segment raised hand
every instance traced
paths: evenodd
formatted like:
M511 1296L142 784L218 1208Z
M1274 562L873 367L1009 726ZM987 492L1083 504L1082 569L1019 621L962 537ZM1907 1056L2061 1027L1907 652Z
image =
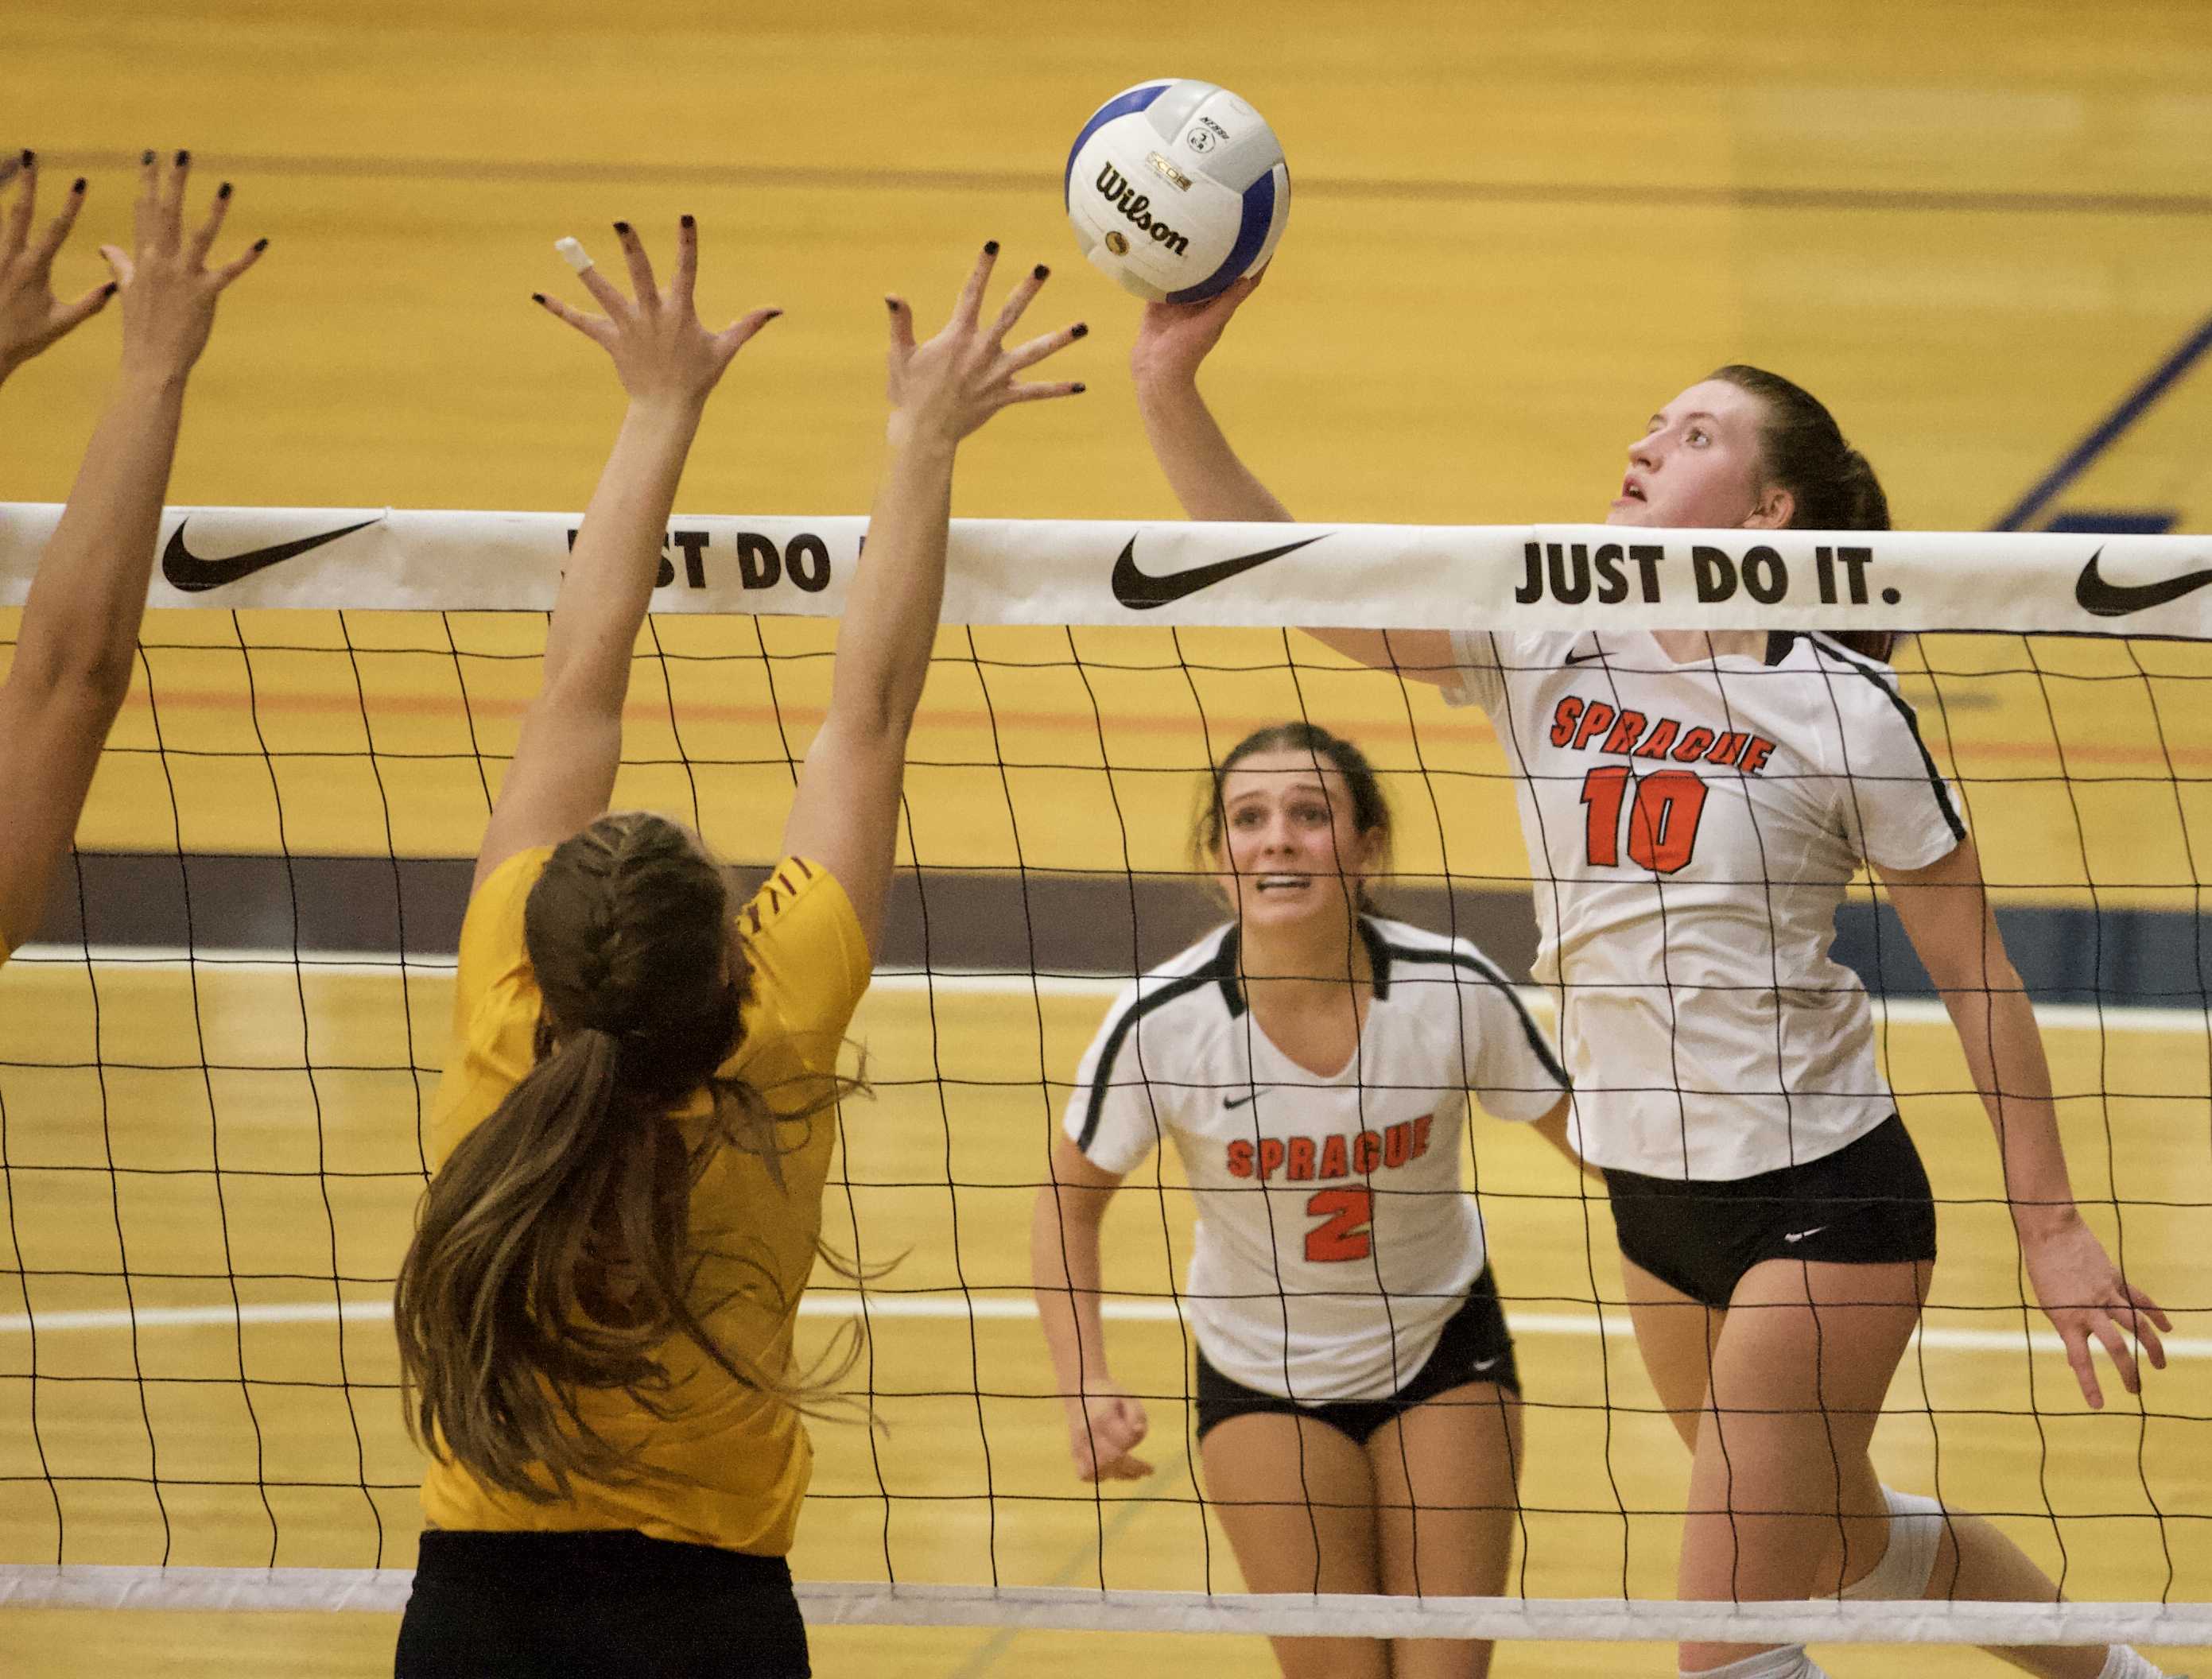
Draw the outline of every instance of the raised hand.
M210 270L207 261L228 213L233 187L228 181L219 185L207 216L189 235L184 227L185 200L191 164L190 152L179 150L166 170L150 149L143 155L139 185L134 206L134 250L128 253L112 245L100 247L114 276L123 312L123 368L126 376L137 374L163 380L181 380L190 371L208 342L220 295L258 260L270 242L263 238L224 265Z
M892 411L889 430L894 445L925 439L955 446L1002 409L1015 403L1068 397L1085 390L1080 382L1024 383L1018 376L1087 334L1088 327L1079 322L1007 349L1003 343L1049 275L1042 263L1014 287L997 316L987 328L980 320L982 300L999 252L996 240L985 245L945 326L934 337L917 344L910 306L896 294L885 300L890 312L888 391Z
M1164 380L1194 379L1199 367L1221 338L1232 317L1262 282L1264 271L1237 281L1211 299L1195 304L1146 303L1131 354L1132 374L1139 386Z
M2095 1372L2092 1340L2105 1348L2128 1393L2140 1392L2140 1371L2126 1337L2132 1336L2154 1367L2164 1368L2166 1357L2159 1333L2172 1327L2166 1313L2148 1294L2128 1282L2093 1231L2077 1218L2071 1218L2050 1233L2023 1242L2023 1255L2039 1302L2065 1345L2068 1360L2090 1406L2101 1409L2104 1397Z
M1152 1463L1131 1455L1148 1434L1148 1422L1142 1403L1115 1381L1103 1378L1088 1382L1084 1394L1067 1402L1071 1452L1079 1479L1086 1482L1141 1479L1155 1472Z
M86 196L87 182L80 177L72 185L58 215L33 238L38 175L36 154L27 149L9 159L0 173L0 185L20 174L21 183L0 226L0 380L104 307L117 288L105 282L70 301L62 302L53 293L51 276L53 262L73 226Z
M641 240L627 221L613 223L628 268L635 296L629 296L588 262L578 276L606 314L590 315L542 294L532 294L534 301L608 350L624 389L634 401L675 400L702 404L738 353L767 323L784 312L779 308L754 309L718 333L700 324L694 300L699 237L694 216L681 217L676 270L667 288L659 288Z

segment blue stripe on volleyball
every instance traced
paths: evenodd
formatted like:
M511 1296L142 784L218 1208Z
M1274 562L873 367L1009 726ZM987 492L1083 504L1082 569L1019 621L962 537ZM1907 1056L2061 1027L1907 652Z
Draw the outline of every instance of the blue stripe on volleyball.
M1271 167L1249 185L1243 195L1243 215L1239 233L1231 252L1212 275L1194 285L1170 294L1165 300L1173 303L1200 302L1222 290L1255 261L1266 239L1273 216L1275 203L1274 172Z
M1075 160L1085 142L1103 124L1121 115L1145 110L1174 83L1164 80L1133 88L1106 103L1097 110L1079 131L1070 151L1064 177L1064 205L1072 208L1072 180Z

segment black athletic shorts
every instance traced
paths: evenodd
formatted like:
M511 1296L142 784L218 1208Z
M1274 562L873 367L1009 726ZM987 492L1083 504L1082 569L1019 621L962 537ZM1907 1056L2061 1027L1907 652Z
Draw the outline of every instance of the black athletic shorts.
M398 1634L395 1679L534 1679L590 1675L594 1679L802 1679L810 1673L805 1633L785 1560L654 1538L632 1530L551 1533L432 1530L423 1533L413 1591Z
M1196 1361L1197 1436L1234 1417L1255 1414L1292 1415L1326 1424L1362 1445L1382 1427L1410 1409L1458 1386L1489 1381L1518 1396L1520 1391L1513 1344L1488 1266L1470 1288L1466 1303L1445 1323L1435 1349L1419 1371L1393 1396L1380 1400L1304 1403L1246 1386L1219 1373L1200 1351Z
M1712 1308L1725 1309L1741 1280L1755 1264L1778 1258L1828 1263L1882 1264L1933 1260L1936 1256L1936 1218L1931 1189L1920 1157L1901 1118L1894 1114L1867 1135L1819 1160L1732 1181L1669 1180L1608 1168L1605 1172L1621 1251L1626 1258L1669 1286Z

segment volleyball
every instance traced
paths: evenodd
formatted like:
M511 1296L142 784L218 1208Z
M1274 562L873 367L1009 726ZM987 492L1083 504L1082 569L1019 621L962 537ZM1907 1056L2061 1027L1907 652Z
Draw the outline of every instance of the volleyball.
M1116 94L1085 120L1070 151L1065 181L1066 212L1087 258L1128 290L1150 300L1184 303L1203 300L1266 265L1288 220L1289 179L1281 145L1255 108L1224 88L1200 80L1171 79L1146 82Z

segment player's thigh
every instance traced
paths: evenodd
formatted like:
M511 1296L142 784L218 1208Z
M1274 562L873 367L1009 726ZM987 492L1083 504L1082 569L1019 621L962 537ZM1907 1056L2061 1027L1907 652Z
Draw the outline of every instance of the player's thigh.
M1510 1390L1489 1382L1456 1387L1415 1406L1370 1436L1366 1446L1376 1482L1376 1514L1382 1591L1393 1595L1495 1596L1504 1588L1518 1518L1517 1486L1523 1436L1521 1399ZM1492 1646L1486 1641L1400 1639L1392 1641L1393 1679L1484 1679L1490 1670Z
M1367 1455L1345 1432L1309 1418L1264 1412L1236 1416L1207 1431L1200 1446L1209 1498L1235 1549L1249 1590L1261 1592L1372 1592L1377 1590L1374 1481Z
M1715 1311L1665 1282L1624 1256L1620 1264L1638 1350L1652 1385L1683 1443L1694 1450L1710 1384L1712 1355L1726 1320L1726 1312Z
M1260 1413L1235 1416L1208 1430L1200 1444L1207 1494L1234 1550L1249 1591L1260 1593L1372 1593L1379 1590L1374 1512L1375 1488L1366 1454L1347 1434L1325 1423L1284 1414ZM1377 1640L1288 1638L1270 1640L1279 1665L1286 1679L1389 1679L1389 1646Z
M1774 1260L1753 1267L1738 1285L1714 1353L1707 1409L1698 1441L1686 1518L1681 1588L1684 1597L1787 1597L1833 1591L1880 1555L1887 1542L1887 1512L1868 1450L1888 1388L1917 1321L1929 1267L1923 1262L1858 1264Z
M1518 1395L1495 1384L1475 1382L1449 1390L1407 1410L1370 1436L1364 1446L1373 1476L1381 1590L1393 1594L1491 1595L1503 1587L1518 1515L1517 1486L1522 1441L1522 1406Z

